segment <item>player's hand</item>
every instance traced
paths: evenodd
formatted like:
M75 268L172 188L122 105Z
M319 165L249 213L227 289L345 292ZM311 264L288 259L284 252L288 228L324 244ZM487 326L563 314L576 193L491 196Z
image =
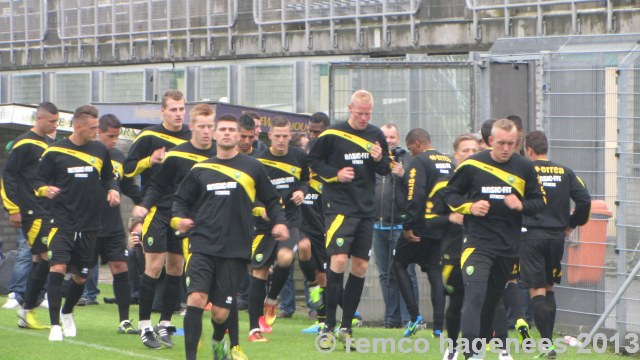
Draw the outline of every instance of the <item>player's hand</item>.
M149 210L142 206L138 205L135 205L132 211L132 215L134 218L143 219L145 218L149 211Z
M152 165L162 163L166 153L166 147L162 147L155 150L150 157L150 161Z
M565 237L568 238L569 238L571 234L574 229L570 227L566 227L565 230Z
M354 180L355 174L353 167L344 167L338 171L337 176L338 181L342 183L348 183Z
M403 230L403 235L408 241L413 242L418 242L420 241L420 237L414 234L413 230Z
M403 167L401 162L399 162L393 161L391 167L391 172L395 175L399 177L403 177L405 172L404 167Z
M9 217L9 225L12 227L16 228L20 228L22 224L22 222L21 213L17 212L19 213L11 214Z
M304 199L305 195L301 190L297 190L292 193L291 200L296 206L300 206L302 203Z
M504 201L506 206L512 210L517 211L519 212L523 210L523 206L522 203L515 194L510 194L505 196Z
M375 162L379 162L382 158L382 149L378 141L376 141L370 152L372 158Z
M472 215L481 217L487 215L488 211L489 213L490 203L486 200L479 200L471 205L470 211Z
M48 186L46 192L45 191L45 196L50 199L54 199L55 197L59 195L60 191L61 191L60 188L53 186Z
M271 233L275 240L278 241L285 241L289 239L290 233L289 235L289 230L287 226L283 224L277 224L273 226L272 231Z
M129 248L132 248L136 246L141 245L141 233L137 232L132 232L131 234L130 232L129 243L128 241Z
M454 213L450 213L448 217L449 218L449 222L461 225L463 225L464 215L461 215L463 214L452 212Z
M116 190L109 190L107 194L107 199L106 199L109 204L110 207L115 207L119 205L120 203L120 193Z
M188 218L184 218L179 221L179 222L176 230L180 232L180 233L184 233L188 232L191 228L193 228L195 224L193 220Z
M262 211L260 215L260 216L264 221L269 222L270 220L270 219L267 214L266 209L262 209Z

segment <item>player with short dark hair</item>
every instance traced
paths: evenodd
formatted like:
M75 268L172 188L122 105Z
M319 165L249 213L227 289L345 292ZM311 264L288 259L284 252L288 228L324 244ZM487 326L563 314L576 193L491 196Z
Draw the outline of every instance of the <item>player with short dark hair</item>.
M318 137L325 129L329 127L330 123L329 117L323 112L317 112L313 113L309 119L307 130L308 136L310 140Z
M24 302L18 312L20 318L19 326L31 329L43 329L48 328L37 320L35 309L38 296L45 284L49 270L47 251L48 236L51 228L51 218L49 212L50 201L45 198L37 197L34 192L34 180L41 155L53 141L49 135L55 134L60 116L57 107L49 102L40 103L35 112L35 120L33 128L18 137L13 144L5 165L0 186L0 193L2 197L4 207L9 212L9 223L11 227L21 228L26 237L32 253L32 267L27 280Z
M461 259L465 294L461 322L462 337L471 345L476 338L488 335L491 327L496 305L501 296L508 277L512 270L520 243L520 232L523 215L534 215L542 211L545 205L544 192L539 182L533 163L518 154L514 154L518 134L515 125L508 119L495 121L489 140L492 150L481 152L470 157L460 165L445 190L445 200L452 210L465 215L465 223L467 231L467 240L463 245L463 251ZM483 349L466 348L464 357L469 357Z
M520 280L529 290L534 319L542 339L552 340L556 308L555 295L553 289L554 283L560 283L562 272L561 262L564 252L564 240L575 227L583 225L588 221L591 207L591 198L582 180L568 167L549 161L547 156L548 142L543 131L532 131L525 138L525 151L528 158L534 162L536 169L547 195L548 203L543 212L532 216L525 216L523 220L523 239L520 251ZM547 358L556 354L552 347L542 351ZM571 213L571 199L575 204L575 210Z
M269 180L265 167L257 160L238 153L237 146L239 136L237 120L231 117L220 117L216 122L215 132L217 155L194 166L181 183L174 197L172 227L183 233L190 232L191 255L187 265L187 280L188 290L187 309L184 321L186 359L196 359L198 345L202 331L202 314L208 300L212 302L211 313L214 330L213 339L214 359L227 359L228 352L223 341L226 328L225 324L243 272L251 256L251 240L253 233L252 209L256 200L261 202L273 224L270 235L282 242L289 237L285 216L278 194Z
M120 204L119 191L108 150L101 142L95 141L99 126L98 109L87 104L76 109L73 116L73 133L67 138L50 145L42 155L34 184L37 196L53 199L50 213L53 218L53 226L48 238L50 272L47 285L51 326L49 341L62 341L64 337L75 337L77 332L73 316L73 308L82 294L87 275L95 263L95 251L102 210L102 206L95 206L106 199L110 207L114 207ZM61 310L62 294L62 283L68 268L73 275L66 296L65 303Z

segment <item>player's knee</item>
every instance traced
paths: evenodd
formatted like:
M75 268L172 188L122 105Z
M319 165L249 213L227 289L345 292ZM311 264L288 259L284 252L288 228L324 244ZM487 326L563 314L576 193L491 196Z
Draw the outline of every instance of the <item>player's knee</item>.
M251 275L256 278L263 280L267 280L268 276L268 267L261 267L263 268L254 269L251 271Z
M225 322L228 317L229 313L229 309L224 308L213 305L211 309L212 317L212 318L216 323L221 324Z
M331 255L330 265L330 269L335 272L338 273L342 273L346 270L347 260L347 255L345 254L337 254L332 256Z
M126 262L122 261L112 261L114 262L109 262L110 269L112 274L114 275L128 271L128 267Z
M364 259L361 259L356 257L352 257L351 264L351 273L359 277L363 277L365 276L368 269L368 261Z
M311 257L311 246L310 241L306 238L301 240L298 244L298 255L300 260L305 261L309 260Z
M208 295L204 293L198 292L193 292L188 295L187 301L187 305L203 309L205 308L208 300Z
M278 251L277 258L277 265L281 267L287 267L291 265L293 261L294 254L292 250L287 248L283 248Z

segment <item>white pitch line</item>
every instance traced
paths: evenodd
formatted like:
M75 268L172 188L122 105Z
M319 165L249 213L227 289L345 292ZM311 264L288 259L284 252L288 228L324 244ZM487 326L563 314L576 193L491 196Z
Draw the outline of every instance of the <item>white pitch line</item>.
M150 359L160 359L169 360L166 358L160 357L156 355L147 355L111 347L76 340L67 338L66 337L62 343L69 343L69 344L82 346L92 348L99 350L122 354L127 356L139 358ZM14 333L19 333L22 335L27 335L40 338L48 338L48 335L42 335L33 330L19 329L12 328L0 325L0 330L2 330Z

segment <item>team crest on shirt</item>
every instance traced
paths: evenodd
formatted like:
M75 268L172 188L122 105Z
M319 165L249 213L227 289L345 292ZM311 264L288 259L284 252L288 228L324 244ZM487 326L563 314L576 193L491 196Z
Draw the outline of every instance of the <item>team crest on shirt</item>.
M261 261L263 260L263 254L260 253L256 255L256 261L260 262Z
M240 172L236 172L234 175L236 179L239 179L241 176Z
M297 169L294 167L291 168L291 173L294 174L296 173Z
M148 237L147 242L149 246L152 246L154 242L154 241L153 237Z
M33 210L29 210L28 213L29 215L33 215Z
M189 286L190 284L190 278L188 275L185 280L186 286Z
M372 146L371 143L367 143L367 150L371 150Z
M341 247L341 245L342 247L344 243L344 239L343 238L339 238L336 240L336 244Z
M48 238L47 236L43 236L42 238L41 236L41 240L42 244L47 245L48 243Z
M52 257L52 251L49 250L47 253L49 259L53 258Z
M467 275L471 276L474 272L474 266L467 266L465 270L467 274Z
M93 165L94 164L96 160L93 156L92 158L91 156L90 161Z
M514 183L515 179L513 176L509 176L508 178L508 182L510 183Z

